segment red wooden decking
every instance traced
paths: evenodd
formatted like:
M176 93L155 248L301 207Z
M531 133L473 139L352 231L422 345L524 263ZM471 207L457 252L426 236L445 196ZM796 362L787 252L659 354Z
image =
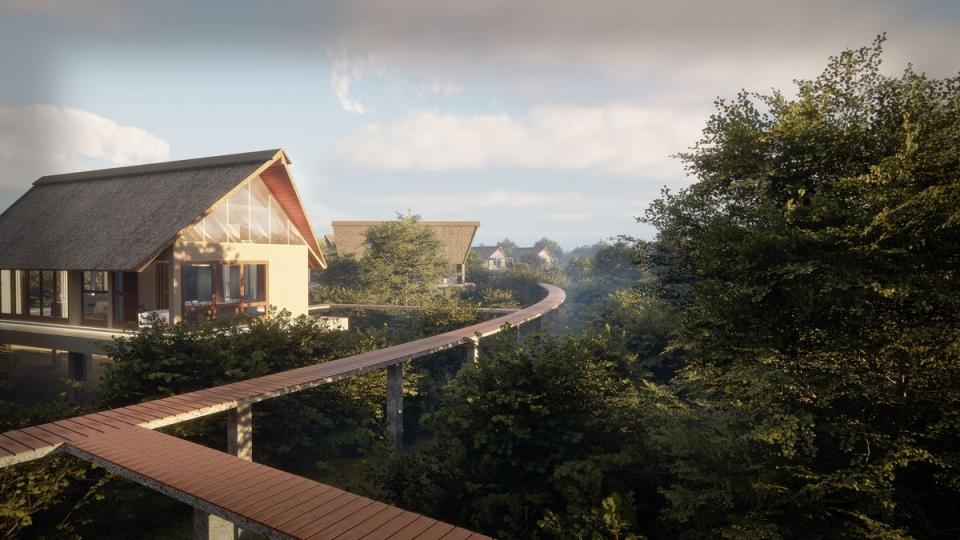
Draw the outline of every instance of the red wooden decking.
M97 437L85 437L66 445L66 452L101 466L206 512L220 516L244 528L275 538L356 539L416 538L479 539L488 537L329 486L148 429L133 426L125 429L116 429Z
M234 503L230 496L241 491L256 500L256 508L272 503L281 496L268 496L268 488L280 486L246 482L265 481L267 473L290 480L285 486L292 486L293 478L305 483L310 481L164 435L151 430L325 384L456 346L469 340L498 333L506 323L515 326L534 319L560 306L566 297L563 289L542 283L548 294L543 300L531 306L498 318L434 336L323 363L184 394L11 431L0 434L0 467L39 458L56 451L64 451L109 466L146 485L167 486L171 495L200 505L229 519L251 520L238 511L247 507L216 506L217 501ZM264 523L250 520L248 527L275 527L264 533L305 537L331 530L322 516L306 512L292 518L286 510L282 515L288 521ZM398 538L445 537L466 538L465 531L420 516L396 531ZM362 514L360 521L365 527L387 518L390 507L353 495L344 495L370 503L352 502L330 516L336 520ZM162 476L184 471L194 457L205 471L219 471L228 477L187 475L184 479ZM372 529L369 534L400 526L401 516L417 515L401 511L385 521L383 528ZM310 493L319 497L323 488L334 489L311 481ZM210 485L170 484L166 481L194 482L200 479L210 480ZM191 461L164 460L164 455L190 457ZM203 498L211 489L220 489L212 500ZM320 522L299 523L311 515ZM289 530L289 523L301 524L300 528Z

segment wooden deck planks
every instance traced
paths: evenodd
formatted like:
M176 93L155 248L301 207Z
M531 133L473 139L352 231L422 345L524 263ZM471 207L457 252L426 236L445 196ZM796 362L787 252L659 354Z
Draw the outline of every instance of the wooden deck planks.
M133 427L105 434L101 437L89 437L67 445L68 450L89 456L92 460L155 488L162 486L187 503L200 502L222 512L224 517L238 516L241 526L254 526L265 532L297 538L343 538L382 537L396 533L418 535L426 533L445 533L456 529L452 526L297 476L144 428ZM422 527L409 527L420 522Z

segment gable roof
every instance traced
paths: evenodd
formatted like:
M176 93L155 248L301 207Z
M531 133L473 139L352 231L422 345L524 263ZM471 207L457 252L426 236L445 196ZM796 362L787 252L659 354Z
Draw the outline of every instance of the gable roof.
M429 227L435 231L440 241L445 259L452 264L464 264L473 240L480 223L479 221L420 221L418 222ZM360 259L363 255L365 250L364 243L366 232L370 227L383 223L383 221L332 221L335 243L338 256L352 255Z
M283 151L276 149L263 151L41 177L31 189L0 215L0 268L30 269L135 271L141 269L178 238L183 230L203 217L212 207L243 182L280 164L285 170L287 159ZM287 178L287 187L279 179L269 186L304 238L316 264L325 265L314 235L307 222L291 179ZM285 205L281 193L287 200Z
M489 259L498 251L500 251L502 256L507 256L500 246L475 246L470 248L471 250L484 260Z

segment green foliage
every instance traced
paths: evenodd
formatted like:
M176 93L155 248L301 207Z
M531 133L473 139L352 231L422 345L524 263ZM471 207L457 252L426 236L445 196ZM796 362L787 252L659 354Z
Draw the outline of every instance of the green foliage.
M564 260L565 253L562 247L557 242L546 237L544 237L534 243L533 247L539 250L546 247L557 260Z
M330 329L317 320L302 316L293 319L287 311L277 311L268 318L240 319L220 322L208 321L195 325L178 324L171 329L158 320L132 335L118 337L107 351L113 362L108 366L100 385L101 405L113 407L176 394L317 363L366 350L376 345L375 338Z
M512 256L513 250L518 247L516 243L508 238L505 238L496 244L503 249L506 253L508 257Z
M158 322L132 335L117 338L109 351L113 361L100 382L101 406L114 407L301 367L370 350L384 345L381 336L331 330L318 321L303 316L294 318L284 311L274 313L268 318L206 323L194 326L178 325L170 330ZM370 449L382 439L382 394L386 380L382 373L361 376L287 397L271 400L257 406L255 428L258 458L268 462L285 460L289 463L305 459L315 460L356 454ZM210 421L178 426L179 431L222 444L221 426Z
M960 78L933 80L908 68L899 78L880 74L881 38L873 47L843 52L813 81L798 81L798 98L742 93L733 102L719 101L699 143L682 157L699 182L676 194L667 193L652 205L644 219L658 228L660 243L642 250L643 262L660 277L660 292L681 311L674 347L689 354L688 364L670 390L683 398L664 397L654 439L675 478L663 491L671 503L663 518L690 537L755 537L884 538L952 536L958 528L960 445L960 294L956 285L960 256Z
M441 243L433 230L421 224L418 216L407 216L379 224L368 229L364 240L366 252L360 264L360 278L363 290L370 296L381 299L383 303L414 304L424 297L432 294L447 275L449 265L443 256Z
M631 449L637 446L643 427L638 420L639 397L634 386L623 376L611 358L617 356L603 337L555 340L545 338L540 346L510 347L481 355L479 365L465 365L453 382L445 389L442 407L426 420L437 430L437 445L417 455L402 456L382 476L383 489L397 504L452 519L502 538L564 536L559 529L579 530L586 536L624 537L622 533L635 527L638 507L631 490L642 484L645 469Z

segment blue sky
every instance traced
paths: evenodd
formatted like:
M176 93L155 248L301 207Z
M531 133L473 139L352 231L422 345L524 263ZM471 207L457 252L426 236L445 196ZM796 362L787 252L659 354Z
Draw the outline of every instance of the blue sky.
M84 169L282 147L292 156L294 173L316 230L328 233L331 219L386 219L408 210L425 218L481 220L478 241L491 244L506 236L524 245L547 235L568 248L621 234L650 237L653 231L634 220L665 185L675 190L691 182L672 155L694 143L716 97L731 97L739 88L792 90L791 79L815 77L830 53L867 44L880 32L888 32L886 65L892 74L909 62L936 77L960 72L960 2L811 1L802 3L741 0L736 2L534 1L447 2L442 0L325 2L0 0L0 209L10 204L40 175Z

